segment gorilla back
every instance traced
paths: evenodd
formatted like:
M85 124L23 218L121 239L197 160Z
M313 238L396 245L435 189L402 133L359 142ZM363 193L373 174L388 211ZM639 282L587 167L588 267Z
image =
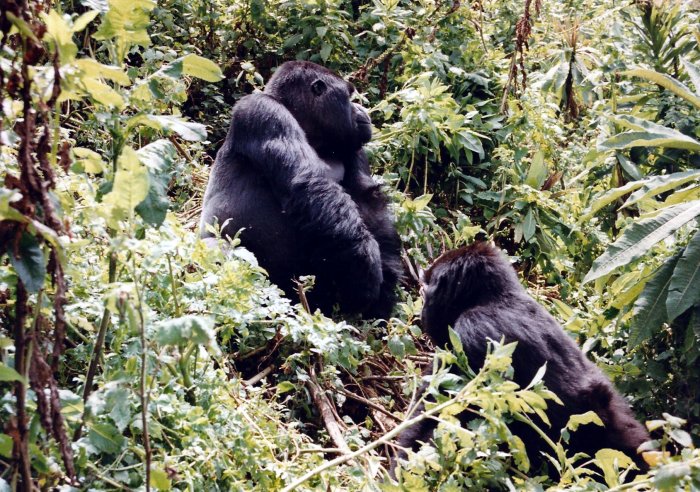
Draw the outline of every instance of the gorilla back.
M371 122L364 108L349 101L355 87L329 70L309 62L288 62L281 66L270 79L264 92L245 96L235 106L228 135L216 158L205 195L201 223L202 237L210 236L205 225L219 221L224 235L232 236L242 228L241 242L254 253L273 281L289 295L293 293L293 278L302 275L316 275L316 286L310 297L311 303L328 313L336 301L343 312L387 317L395 303L394 290L400 272L399 241L382 195L377 198L376 185L370 177L363 146L371 137Z
M424 274L424 290L425 300L421 318L424 330L438 346L448 342L448 326L452 326L460 339L471 368L477 372L484 363L488 341L505 339L505 343L517 342L512 362L515 382L526 388L541 366L547 364L543 382L563 401L563 406L552 402L547 411L551 426L540 426L554 442L558 441L560 431L567 423L570 416L593 410L606 426L587 425L572 434L568 448L572 452L584 452L592 456L598 449L611 448L620 450L635 458L637 447L650 438L645 429L634 417L628 404L596 365L590 362L552 316L529 296L518 280L515 271L496 248L485 243L477 243L468 247L444 253ZM553 453L532 429L516 422L510 428L524 440L530 458L538 458L541 450ZM411 428L400 436L398 443L404 447L414 447L417 440L425 442L430 439L434 425L426 423Z

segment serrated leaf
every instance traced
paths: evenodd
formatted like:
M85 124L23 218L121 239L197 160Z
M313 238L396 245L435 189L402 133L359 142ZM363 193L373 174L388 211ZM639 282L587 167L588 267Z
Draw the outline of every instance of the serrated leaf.
M666 308L669 322L673 320L685 312L686 310L700 302L700 230L693 237L687 245L674 270L669 287L668 294L666 301Z
M195 54L190 54L182 58L182 69L183 73L210 82L217 82L223 79L225 77L217 64L210 60Z
M604 427L604 424L598 415L593 411L587 411L586 413L580 414L571 415L565 427L573 432L578 430L579 426L584 425L590 424L594 424L599 426Z
M88 439L92 445L102 452L114 455L118 453L122 448L125 440L117 428L110 424L102 423L96 423L91 425L88 435Z
M582 283L586 283L606 275L619 267L627 264L639 258L660 241L671 235L678 229L696 217L700 214L700 200L664 208L658 215L651 218L639 220L627 226L618 240L611 244L605 252L594 261L591 269L585 277Z
M25 378L21 375L14 369L8 366L1 362L0 363L0 381L5 382L11 382L15 381L24 382Z
M191 342L202 345L210 345L215 343L214 323L212 319L200 316L191 315L173 319L159 323L156 328L156 340L159 345L164 346L180 346Z
M639 68L621 72L625 75L629 75L646 79L669 90L680 97L685 99L695 106L696 108L700 109L700 98L692 92L689 88L679 81L667 75L648 69Z
M673 272L680 256L676 255L667 260L665 264L656 272L654 276L646 285L633 307L634 316L630 330L628 345L632 349L652 336L655 330L659 328L663 322L667 321L666 300Z
M7 251L11 264L27 290L32 293L36 293L42 288L45 281L46 271L46 261L41 246L35 237L27 232L23 232L17 249L11 248Z

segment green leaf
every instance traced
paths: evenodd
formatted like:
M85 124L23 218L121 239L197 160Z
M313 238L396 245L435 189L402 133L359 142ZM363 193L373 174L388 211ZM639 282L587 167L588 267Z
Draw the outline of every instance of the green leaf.
M151 468L150 481L150 485L158 490L171 490L171 481L169 480L167 472L159 469Z
M525 182L533 188L540 189L546 179L548 174L548 170L544 160L544 153L542 150L538 150L533 157Z
M325 62L327 61L329 57L332 50L332 45L329 43L323 42L322 45L320 52L321 59Z
M292 382L288 381L283 381L279 383L278 383L276 387L276 390L278 394L282 394L296 389L296 387Z
M448 327L448 332L450 343L453 348L455 353L463 353L463 345L460 337L455 331L452 327Z
M8 366L1 362L0 363L0 381L5 382L11 382L15 381L24 382L25 378L21 375L14 369Z
M693 93L689 88L679 81L667 75L648 69L639 68L622 72L625 75L629 75L646 79L654 83L663 87L688 101L698 109L700 109L700 97Z
M73 29L72 29L74 33L79 32L83 30L87 27L90 22L96 18L99 13L97 10L93 10L84 13L77 18L73 23Z
M185 140L192 141L201 141L206 139L207 135L206 128L203 124L188 122L176 116L164 115L145 115L147 119L159 125L163 129L172 131L176 133Z
M191 54L186 56L182 60L182 69L183 73L210 82L217 82L223 79L224 75L218 65L212 61L198 55Z
M666 307L669 321L673 320L682 314L688 309L700 301L700 230L693 237L687 245L674 270L670 284L666 301Z
M27 220L17 209L13 208L10 204L21 200L22 196L20 193L15 190L8 189L0 186L0 220L13 220L21 222L27 222ZM0 248L1 253L4 248Z
M655 487L661 490L679 490L680 481L691 475L692 471L689 463L673 463L663 467L657 471L653 478L653 483Z
M580 414L571 415L565 427L573 432L578 430L579 426L584 425L590 424L594 424L599 426L604 427L604 424L598 415L593 411L587 411L586 413Z
M653 278L645 285L644 289L634 304L633 311L634 317L630 329L630 334L628 340L628 347L633 348L651 337L655 331L667 320L666 301L669 287L675 267L679 259L679 255L675 255L667 260L665 264L655 273Z
M695 94L700 95L700 67L684 59L680 59L693 84L695 89Z
M160 139L142 148L137 152L142 163L146 165L148 169L150 186L146 197L134 210L143 218L145 222L155 227L159 227L164 222L170 203L168 196L168 186L170 179L170 173L176 154L176 150L173 144L168 140Z
M625 208L649 197L657 195L696 180L700 180L700 170L691 170L689 171L674 173L667 175L650 177L644 180L644 184L642 188L631 195L621 208Z
M393 355L399 359L402 359L405 355L405 349L404 345L399 336L393 335L395 336L390 337L387 343L389 349L392 355Z
M191 342L202 345L210 345L215 343L214 323L212 319L200 316L189 315L183 317L177 318L162 322L156 326L156 340L159 345L164 346L180 346Z
M125 442L125 440L117 428L110 424L104 423L96 423L91 425L88 435L88 439L92 445L102 452L114 455L118 453L122 448Z
M101 24L92 38L99 40L116 39L117 55L118 60L124 59L127 51L132 45L149 46L151 42L147 30L150 25L150 17L149 12L156 7L156 2L152 0L109 0L109 9L106 13Z
M618 149L623 149L641 146L657 146L675 148L697 151L700 151L700 142L678 131L638 118L628 115L620 115L611 119L624 127L631 128L631 131L618 134L599 144L596 148L600 151L604 151Z
M603 471L606 483L609 486L615 486L619 484L618 474L617 469L625 470L624 469L633 465L633 461L626 455L620 451L607 448L598 451L595 455L597 463Z
M700 214L700 199L665 208L654 217L637 221L627 226L620 237L598 258L594 262L591 269L582 281L586 283L606 275L619 267L627 264L641 257L653 246L670 235Z
M531 238L535 235L536 229L536 223L533 212L532 207L529 207L526 215L524 219L522 224L523 232L523 236L525 241L529 242Z
M27 290L32 293L36 293L42 288L45 281L46 271L46 262L43 251L39 243L35 237L27 232L23 232L19 242L19 246L16 252L12 246L7 252L11 263L21 280Z
M13 442L12 438L8 435L0 432L0 456L3 456L5 458L11 458L12 454L13 446Z
M72 149L75 156L77 158L74 163L75 166L79 166L78 169L85 172L93 174L98 174L104 172L106 164L98 153L86 148L76 147Z
M46 36L54 42L59 55L60 60L62 64L70 63L76 56L78 49L72 39L73 31L63 16L54 10L51 10L49 13L42 16L46 26Z
M111 191L103 197L101 213L107 221L110 227L117 228L119 221L126 220L131 217L136 207L146 198L149 188L149 176L146 167L142 164L136 151L130 147L126 146L119 157L113 186Z

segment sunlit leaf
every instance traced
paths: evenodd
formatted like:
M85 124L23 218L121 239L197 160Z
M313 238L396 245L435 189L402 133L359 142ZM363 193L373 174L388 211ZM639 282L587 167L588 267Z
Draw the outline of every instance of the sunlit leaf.
M225 77L217 64L210 60L195 54L186 55L182 60L182 70L184 74L199 78L209 82L217 82L223 79Z
M700 109L700 97L692 92L689 88L679 81L667 75L648 69L638 68L623 72L624 75L629 75L646 79L654 83L663 87L677 95L687 100L697 108Z
M626 227L620 238L610 245L604 253L594 261L593 265L582 282L586 283L606 275L619 267L627 264L641 257L653 246L670 235L700 214L700 200L664 208L659 214L654 217L637 221Z
M146 198L149 188L149 178L147 169L140 161L137 153L132 148L127 146L123 150L118 160L114 183L111 191L102 198L102 212L111 227L116 228L119 221L126 220L131 217L136 207Z
M618 134L606 140L598 145L598 150L602 151L643 146L648 147L655 146L676 148L689 150L700 151L700 142L676 130L628 115L620 115L612 119L621 125L633 130Z

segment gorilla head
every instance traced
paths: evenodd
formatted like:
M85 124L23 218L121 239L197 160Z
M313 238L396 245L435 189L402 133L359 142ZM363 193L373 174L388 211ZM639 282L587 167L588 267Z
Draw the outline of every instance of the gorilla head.
M355 152L371 139L371 120L363 107L349 101L355 91L355 87L330 70L310 62L302 61L291 61L280 66L270 79L264 92L278 101L288 109L304 131L310 144L323 159Z

